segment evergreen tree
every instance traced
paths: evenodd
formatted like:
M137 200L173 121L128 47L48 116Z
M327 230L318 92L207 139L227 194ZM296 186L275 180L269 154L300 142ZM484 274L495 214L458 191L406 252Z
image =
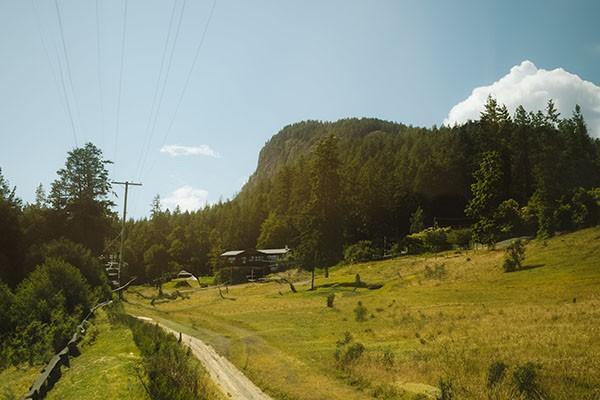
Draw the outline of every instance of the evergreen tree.
M57 173L59 178L52 183L49 199L53 208L63 216L64 224L63 235L71 240L82 244L92 250L95 255L100 254L104 246L104 240L111 234L111 207L115 204L107 198L111 192L111 185L106 166L112 162L103 159L101 150L91 143L87 143L84 147L75 149L69 152L64 168L60 169Z
M503 179L500 157L497 152L487 152L482 155L480 164L478 169L474 174L475 181L471 186L472 197L467 206L465 213L470 217L474 218L476 222L473 227L473 236L475 240L483 244L492 245L496 242L498 233L498 228L494 219L494 214L503 197L502 191Z

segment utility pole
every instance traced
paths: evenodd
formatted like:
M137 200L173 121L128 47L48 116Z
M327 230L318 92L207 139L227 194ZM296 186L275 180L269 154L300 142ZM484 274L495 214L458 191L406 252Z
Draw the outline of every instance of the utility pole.
M125 235L125 231L127 210L128 189L130 185L133 186L142 186L142 183L135 183L127 181L123 182L113 181L112 184L123 185L125 186L124 206L123 211L122 224L119 257L118 276L117 280L120 287L121 283L121 271L123 264L123 252Z

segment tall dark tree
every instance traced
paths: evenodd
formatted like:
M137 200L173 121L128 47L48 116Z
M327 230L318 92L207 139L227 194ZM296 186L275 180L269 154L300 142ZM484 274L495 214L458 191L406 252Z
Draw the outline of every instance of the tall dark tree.
M53 209L60 213L64 219L64 236L71 240L82 244L92 250L95 255L100 254L104 247L104 240L109 236L111 228L111 206L115 205L107 198L111 192L111 184L106 166L112 162L103 158L102 151L90 142L83 147L69 151L65 166L57 172L59 178L52 183L49 199Z
M503 176L500 155L496 152L487 152L482 155L479 167L474 174L475 181L471 186L472 197L467 206L465 213L476 220L473 230L473 236L476 241L489 245L493 245L497 239L498 228L494 220L494 215L503 198L502 188L503 184Z
M312 271L313 276L311 288L314 288L314 272L316 267L324 267L328 277L328 268L340 259L342 250L342 226L340 205L341 191L341 180L339 172L340 164L337 147L338 141L335 136L331 135L321 140L317 145L312 162L311 175L311 192L309 202L304 214L304 224L300 227L302 244L299 252L306 267Z
M0 168L0 280L12 286L16 285L24 276L26 272L23 267L24 245L21 225L22 203L20 199L16 196L16 187L10 188L8 181L5 179Z

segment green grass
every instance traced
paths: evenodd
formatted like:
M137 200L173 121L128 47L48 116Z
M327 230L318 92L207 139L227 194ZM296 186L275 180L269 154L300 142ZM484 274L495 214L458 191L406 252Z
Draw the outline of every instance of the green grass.
M82 355L72 358L70 368L64 368L62 377L48 394L47 399L117 399L121 398L132 399L149 399L135 371L141 361L140 354L133 340L131 332L128 328L117 324L111 324L108 320L105 313L100 310L93 322L93 327L89 328L80 348Z
M501 268L504 251L476 250L407 257L333 268L328 279L319 277L316 291L308 291L308 283L297 283L298 293L290 293L288 286L274 283L231 286L226 296L234 300L223 300L215 289L194 292L189 299L179 299L151 306L148 300L129 294L126 309L133 314L151 316L209 342L275 398L294 399L362 399L371 397L409 399L418 393L432 394L441 377L451 381L459 398L486 399L486 371L493 361L503 361L510 366L509 374L519 365L532 361L539 365L539 384L552 399L594 399L600 391L600 227L552 238L546 242L534 241L527 245L525 264L530 269L506 274ZM336 369L333 355L337 342L347 330L367 348L359 363L343 371ZM351 287L358 272L364 282L385 284L380 290ZM367 322L356 322L353 311L360 300L368 310ZM442 264L447 274L442 278L427 277L425 270ZM382 358L385 351L394 353L394 365L385 367ZM336 293L334 309L326 308L326 295ZM148 295L155 291L151 288L137 288ZM499 394L499 398L512 398L509 394Z
M17 367L12 366L0 371L0 399L5 400L21 398L29 389L30 385L34 382L43 367L39 366L30 366L25 365Z

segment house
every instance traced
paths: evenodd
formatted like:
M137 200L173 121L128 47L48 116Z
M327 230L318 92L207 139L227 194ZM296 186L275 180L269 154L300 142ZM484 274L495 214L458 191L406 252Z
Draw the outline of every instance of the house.
M185 270L181 270L177 275L176 278L179 279L193 279L197 280L197 278L191 273Z
M286 246L285 248L275 249L256 249L236 250L226 251L219 256L226 261L224 263L226 267L241 269L247 273L246 278L251 281L264 276L270 272L276 271L278 269L287 264L290 249Z

